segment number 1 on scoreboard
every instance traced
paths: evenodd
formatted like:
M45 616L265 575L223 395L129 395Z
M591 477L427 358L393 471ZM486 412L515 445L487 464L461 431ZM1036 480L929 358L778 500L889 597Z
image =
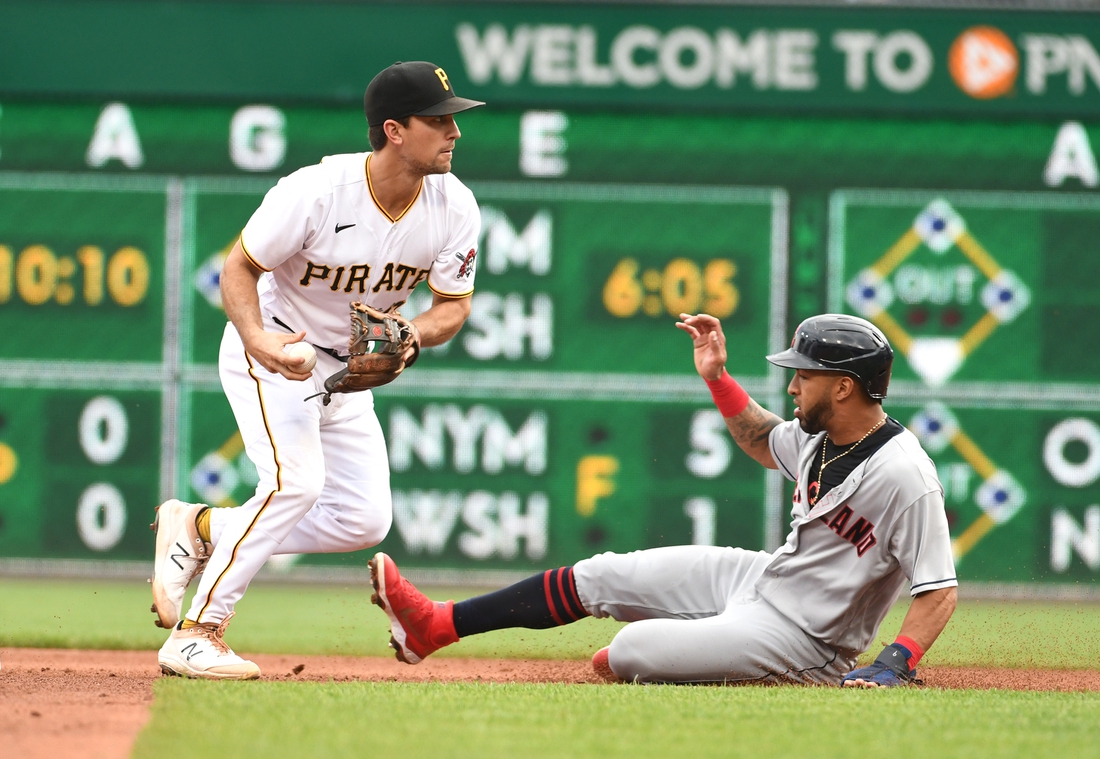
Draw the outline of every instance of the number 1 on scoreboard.
M102 249L97 246L85 245L78 249L76 256L84 270L84 294L85 302L90 305L97 305L102 301L103 295L104 267L104 255Z

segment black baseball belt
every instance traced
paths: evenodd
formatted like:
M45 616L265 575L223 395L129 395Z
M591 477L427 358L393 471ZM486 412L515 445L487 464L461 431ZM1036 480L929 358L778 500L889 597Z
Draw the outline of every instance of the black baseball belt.
M311 344L315 349L324 353L346 364L348 362L349 356L341 355L334 349L321 346L315 344ZM291 333L296 333L297 331L287 325L276 317L272 316L272 320L278 325L282 327Z

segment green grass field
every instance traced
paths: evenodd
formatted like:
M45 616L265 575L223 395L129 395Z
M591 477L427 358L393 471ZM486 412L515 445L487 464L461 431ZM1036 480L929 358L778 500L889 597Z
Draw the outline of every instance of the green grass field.
M157 681L152 717L135 746L134 757L145 759L180 751L215 756L307 757L398 754L403 757L590 757L747 756L853 757L886 753L892 756L1068 758L1100 755L1100 695L1076 694L919 690L863 692L798 687L742 688L639 686L350 683L215 683L165 679ZM0 584L0 645L155 650L165 634L153 626L146 583L4 579ZM924 661L929 664L1056 668L1100 668L1100 604L963 601L944 635ZM363 655L389 655L387 617L370 603L366 587L282 586L259 584L242 600L227 639L240 652ZM611 621L589 620L550 631L503 631L469 639L437 655L584 659L612 638L619 625ZM884 624L879 639L890 641L906 608L898 606ZM464 597L468 592L436 591L435 597Z
M977 757L986 756L1066 759L1096 755L1100 698L1078 694L924 691L864 692L816 688L446 684L332 683L328 684L179 682L158 681L152 720L137 742L134 759L157 759L184 749L193 756L309 757L625 757L631 759L679 757Z
M165 633L153 625L149 587L145 582L3 579L0 583L0 646L27 646L110 649L158 649ZM1100 667L1100 603L963 601L943 635L923 661L932 664L1069 669ZM238 606L227 637L234 649L248 652L353 655L390 655L387 616L370 602L369 586L333 586L256 584ZM544 631L514 630L502 631L467 639L440 652L437 656L566 659L584 659L609 642L620 625L612 621L588 619L570 626ZM906 607L899 604L884 622L879 636L885 644L893 640ZM476 591L451 589L425 589L434 598L464 598Z

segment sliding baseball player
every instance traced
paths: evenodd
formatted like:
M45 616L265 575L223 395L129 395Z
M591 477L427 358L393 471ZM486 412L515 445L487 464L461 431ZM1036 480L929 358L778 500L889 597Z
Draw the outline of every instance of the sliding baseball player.
M391 558L381 552L370 562L375 588L373 599L389 615L396 658L412 664L462 637L507 627L546 628L569 623L590 615L630 622L592 659L595 669L609 679L643 682L789 681L863 687L890 687L914 682L917 664L945 627L956 606L956 581L942 491L934 466L914 435L882 410L894 355L884 335L868 321L845 315L823 315L806 320L797 328L790 350L766 357L774 364L795 370L787 390L795 402L794 420L786 422L759 406L725 370L727 356L721 324L714 316L685 314L677 325L693 339L695 368L704 378L733 438L747 455L796 483L787 542L773 553L728 547L683 546L595 556L568 567L550 570L496 592L459 602L431 602L403 578ZM869 666L855 670L857 656L873 644L884 617L906 586L913 600L896 637Z

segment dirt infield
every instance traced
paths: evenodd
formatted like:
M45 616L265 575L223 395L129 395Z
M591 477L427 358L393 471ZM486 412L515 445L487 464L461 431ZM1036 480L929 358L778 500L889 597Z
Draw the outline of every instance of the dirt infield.
M152 685L159 674L154 651L83 651L44 649L4 649L0 651L0 744L11 759L103 759L128 757L135 738L147 720L153 698ZM601 683L586 661L505 660L438 658L412 668L388 658L273 655L249 655L264 671L264 679L275 681L424 681ZM1100 691L1100 671L1019 670L939 667L922 667L921 675L927 687L1059 691Z

